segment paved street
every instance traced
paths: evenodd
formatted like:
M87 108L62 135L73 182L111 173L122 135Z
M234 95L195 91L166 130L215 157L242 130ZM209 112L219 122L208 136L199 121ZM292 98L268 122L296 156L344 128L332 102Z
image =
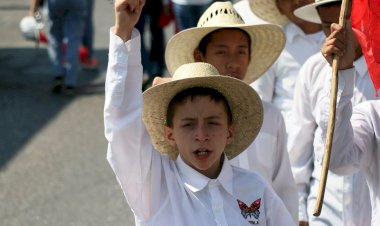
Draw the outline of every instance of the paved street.
M95 39L96 57L101 60L101 68L96 71L81 70L79 82L79 94L73 97L53 95L50 91L51 82L50 65L45 46L36 47L33 42L24 40L19 29L19 22L23 16L27 15L30 0L0 0L0 196L0 226L61 226L88 225L101 226L110 225L114 226L123 225L129 226L134 224L133 215L126 203L121 190L106 160L106 141L104 137L103 116L105 71L107 63L109 28L114 21L113 6L108 0L95 0L95 16L96 32Z

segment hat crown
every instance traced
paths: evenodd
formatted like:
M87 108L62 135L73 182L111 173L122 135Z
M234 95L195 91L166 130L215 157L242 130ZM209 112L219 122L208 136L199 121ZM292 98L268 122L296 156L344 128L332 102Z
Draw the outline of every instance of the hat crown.
M220 27L239 24L244 24L244 20L242 18L234 8L231 2L227 1L229 2L216 2L214 3L203 13L198 22L197 27L209 27L216 26Z
M190 63L182 65L174 72L172 81L173 80L179 80L189 78L201 77L214 76L220 75L220 74L216 68L212 65L207 63L200 62L196 62L194 63Z

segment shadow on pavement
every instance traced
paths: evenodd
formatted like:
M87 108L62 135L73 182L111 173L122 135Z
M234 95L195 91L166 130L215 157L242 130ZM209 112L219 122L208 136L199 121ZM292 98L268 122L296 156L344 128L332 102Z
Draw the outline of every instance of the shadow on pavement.
M99 70L81 70L79 74L78 94L74 96L55 95L51 93L52 76L50 72L50 64L47 53L46 48L29 48L25 49L9 48L10 49L2 48L0 51L0 170L2 170L18 153L27 142L75 98L84 95L104 94L104 79L99 79L106 68L108 50L99 50L95 51L95 55L101 62Z

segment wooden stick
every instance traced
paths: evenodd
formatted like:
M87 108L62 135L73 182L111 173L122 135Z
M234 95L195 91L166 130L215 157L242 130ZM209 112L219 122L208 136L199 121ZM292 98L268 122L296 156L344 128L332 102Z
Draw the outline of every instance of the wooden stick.
M335 122L336 106L337 96L338 78L338 74L339 56L335 55L333 60L332 69L331 95L330 100L330 108L329 117L325 147L325 151L323 159L322 171L321 173L319 186L317 199L314 208L313 216L319 216L321 212L324 196L327 178L329 166L331 151L332 144L334 132ZM346 24L346 17L349 6L349 0L342 0L342 2L339 20L339 24L344 28Z

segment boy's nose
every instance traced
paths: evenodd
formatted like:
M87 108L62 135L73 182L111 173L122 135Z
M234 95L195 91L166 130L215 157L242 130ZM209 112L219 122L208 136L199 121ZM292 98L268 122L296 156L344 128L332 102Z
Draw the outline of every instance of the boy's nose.
M226 65L227 71L236 71L239 66L239 63L233 58L231 59L230 59Z
M196 131L196 139L199 141L205 141L209 139L207 128L204 126L198 126L197 130Z

